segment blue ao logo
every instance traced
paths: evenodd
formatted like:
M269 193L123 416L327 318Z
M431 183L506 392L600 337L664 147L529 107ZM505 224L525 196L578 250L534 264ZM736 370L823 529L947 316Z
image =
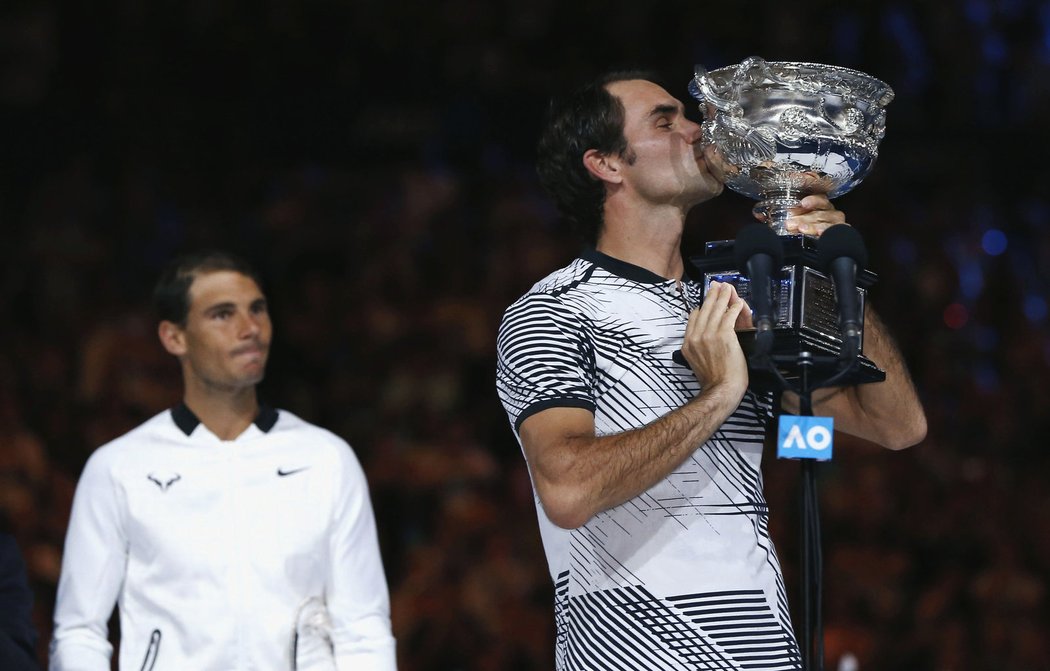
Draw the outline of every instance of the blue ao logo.
M810 459L825 461L832 459L834 421L832 417L781 415L778 427L777 454L779 458Z

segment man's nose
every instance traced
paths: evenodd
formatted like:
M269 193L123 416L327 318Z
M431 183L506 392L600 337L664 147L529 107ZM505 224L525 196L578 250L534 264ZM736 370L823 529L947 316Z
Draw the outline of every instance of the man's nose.
M690 120L686 120L686 132L689 139L690 143L694 144L698 142L702 139L702 125Z
M255 337L261 330L258 318L251 313L242 315L239 326L240 326L239 330L241 337Z

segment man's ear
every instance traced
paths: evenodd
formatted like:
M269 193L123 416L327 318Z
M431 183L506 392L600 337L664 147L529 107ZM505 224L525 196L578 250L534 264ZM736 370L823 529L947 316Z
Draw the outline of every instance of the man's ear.
M583 162L586 169L598 180L608 183L619 183L623 180L620 170L621 164L619 156L612 156L602 153L595 149L591 149L586 151L583 157Z
M158 326L158 335L161 342L164 347L169 353L178 357L184 355L186 351L185 334L181 327L173 322L162 319Z

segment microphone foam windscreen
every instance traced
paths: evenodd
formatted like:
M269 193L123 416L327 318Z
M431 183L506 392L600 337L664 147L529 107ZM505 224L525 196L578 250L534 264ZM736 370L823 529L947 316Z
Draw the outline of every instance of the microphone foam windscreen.
M838 258L849 257L855 261L858 272L866 267L868 259L867 250L859 233L851 226L844 224L829 226L817 240L817 260L818 266L826 271L830 266L831 262Z
M768 254L772 259L774 268L779 268L783 262L783 246L779 237L768 225L760 223L746 225L738 234L734 246L734 254L737 267L741 269L745 268L749 259L756 254Z

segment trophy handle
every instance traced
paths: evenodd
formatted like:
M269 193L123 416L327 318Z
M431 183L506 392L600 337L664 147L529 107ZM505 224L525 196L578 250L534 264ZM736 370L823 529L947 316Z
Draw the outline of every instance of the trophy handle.
M743 116L743 110L738 101L740 97L740 92L746 80L756 78L748 73L756 70L761 78L769 79L774 77L766 61L759 56L752 56L743 61L735 67L732 82L732 88L726 92L728 96L719 94L716 90L706 68L699 64L694 64L694 77L687 87L691 95L698 100L711 104L721 111L726 112L735 119Z
M742 107L737 101L743 73L756 68L767 72L768 67L763 59L751 56L737 67L731 99L719 94L716 90L706 68L698 64L694 66L694 78L688 83L688 90L693 97L704 104L710 104L723 113L716 116L711 120L715 126L706 126L705 141L709 143L712 135L716 132L715 127L736 138L734 154L739 154L736 159L757 162L770 160L776 155L776 140L774 134L767 129L758 129L745 121Z
M719 110L735 116L742 114L742 109L738 103L717 94L708 75L708 70L697 63L694 67L694 77L689 83L687 87L691 95L700 102L711 104Z

